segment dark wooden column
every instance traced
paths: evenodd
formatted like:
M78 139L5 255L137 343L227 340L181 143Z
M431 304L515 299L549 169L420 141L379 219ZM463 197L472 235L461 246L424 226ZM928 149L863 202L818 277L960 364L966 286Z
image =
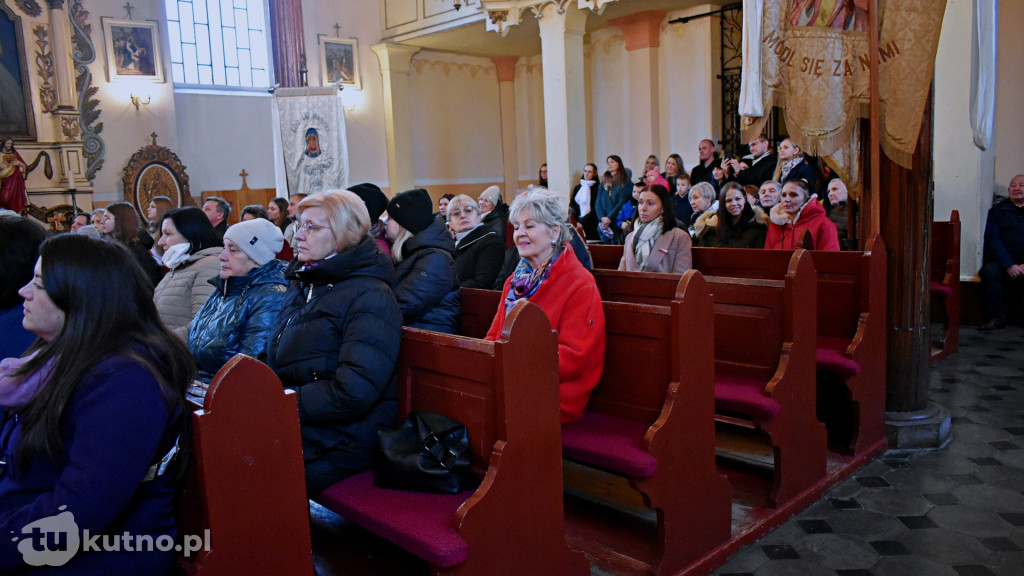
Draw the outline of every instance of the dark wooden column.
M929 329L929 266L933 195L932 170L933 107L929 95L911 170L901 167L883 155L880 164L880 190L873 200L879 202L882 235L886 243L888 259L887 298L887 423L891 448L938 447L948 439L949 419L944 409L929 401L928 386L928 364L930 352Z
M303 39L304 35L301 0L270 0L269 6L272 49L274 64L275 81L283 87L299 87L305 85L304 73L306 66Z

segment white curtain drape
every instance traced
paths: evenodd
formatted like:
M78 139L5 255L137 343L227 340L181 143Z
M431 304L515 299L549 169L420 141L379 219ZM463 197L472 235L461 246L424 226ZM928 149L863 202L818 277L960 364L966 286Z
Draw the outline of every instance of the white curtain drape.
M743 22L741 87L739 105L739 115L746 117L763 117L761 62L761 37L764 0L743 0Z
M970 118L975 146L984 151L991 145L994 131L994 120L996 101L997 35L998 19L998 0L974 0L973 7L971 86L970 101Z

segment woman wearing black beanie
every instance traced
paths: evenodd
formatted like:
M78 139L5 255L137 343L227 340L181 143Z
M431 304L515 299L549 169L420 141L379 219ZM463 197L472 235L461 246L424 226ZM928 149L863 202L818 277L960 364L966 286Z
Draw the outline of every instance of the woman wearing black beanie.
M432 216L433 202L426 190L416 189L396 194L388 204L385 219L387 237L392 243L392 255L396 274L394 292L403 316L403 325L453 334L459 333L460 303L460 290L457 271L454 261L455 244L444 226Z

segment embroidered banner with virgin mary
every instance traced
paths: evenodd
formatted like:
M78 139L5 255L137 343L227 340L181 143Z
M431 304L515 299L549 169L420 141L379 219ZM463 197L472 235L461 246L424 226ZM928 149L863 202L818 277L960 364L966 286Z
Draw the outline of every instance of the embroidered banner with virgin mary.
M760 24L744 28L744 72L741 102L744 140L762 133L768 115L764 113L776 104L783 109L789 134L802 149L815 155L847 158L856 157L856 127L860 118L868 115L870 59L868 51L869 0L745 0L743 10L754 10L748 23L760 16ZM946 0L879 0L881 29L879 51L879 94L881 103L882 149L894 162L909 168L934 70L934 62ZM747 59L756 59L756 66L747 66Z
M311 194L327 190L346 189L348 184L348 160L344 113L340 94L335 87L323 88L279 88L275 90L274 107L274 116L279 127L279 138L275 138L275 150L278 154L279 164L283 163L283 170L277 170L277 188L280 194L287 190L289 195L298 193Z

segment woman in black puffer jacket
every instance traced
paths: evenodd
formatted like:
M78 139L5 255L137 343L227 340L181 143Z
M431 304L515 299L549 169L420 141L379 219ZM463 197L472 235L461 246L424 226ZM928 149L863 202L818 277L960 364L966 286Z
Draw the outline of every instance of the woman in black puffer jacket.
M400 345L402 317L392 289L393 267L370 236L368 211L357 195L347 191L333 191L307 197L299 206L296 232L298 267L287 278L291 281L282 310L268 338L267 363L277 373L284 386L297 391L308 494L313 497L340 480L371 467L377 444L378 430L394 426L397 410L395 369Z
M395 279L394 291L406 326L453 334L458 334L460 326L460 285L454 259L455 247L449 232L432 217L432 202L426 190L416 189L398 194L388 203L386 228L387 238L392 241L392 258L395 263Z

